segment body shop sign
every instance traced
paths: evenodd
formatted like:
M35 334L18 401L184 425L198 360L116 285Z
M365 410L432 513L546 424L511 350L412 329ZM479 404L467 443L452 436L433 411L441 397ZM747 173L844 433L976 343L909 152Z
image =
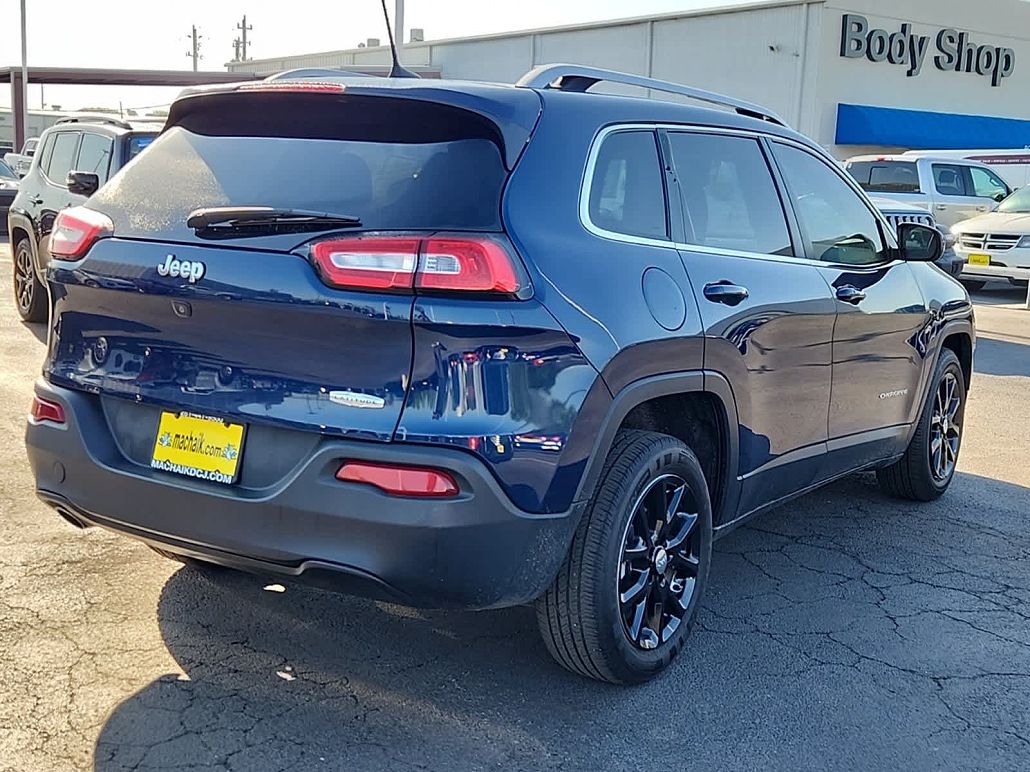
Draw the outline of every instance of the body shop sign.
M871 61L905 66L907 76L911 77L919 75L929 55L938 70L971 73L988 78L992 86L999 86L1004 79L1014 73L1015 53L1012 48L975 43L968 33L951 28L940 29L936 34L931 48L931 36L914 34L911 23L902 23L899 30L890 32L884 29L872 28L866 18L857 14L843 14L840 56L846 58L866 58Z

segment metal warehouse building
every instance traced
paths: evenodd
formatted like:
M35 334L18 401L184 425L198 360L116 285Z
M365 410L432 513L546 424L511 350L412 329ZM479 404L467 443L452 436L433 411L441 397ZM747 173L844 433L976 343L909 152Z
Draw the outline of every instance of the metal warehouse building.
M839 156L890 149L1023 148L1030 145L1030 2L1019 0L778 0L572 26L405 44L402 61L446 78L511 82L541 63L571 62L637 73L721 92L765 105ZM389 63L389 49L381 46L229 63L230 71L269 73L300 67L348 67Z

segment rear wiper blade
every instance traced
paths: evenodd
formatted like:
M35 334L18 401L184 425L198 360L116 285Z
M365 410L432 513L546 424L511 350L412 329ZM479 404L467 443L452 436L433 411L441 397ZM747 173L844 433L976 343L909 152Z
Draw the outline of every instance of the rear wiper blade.
M282 225L302 226L310 224L318 226L361 227L361 219L351 215L295 209L255 206L243 207L212 207L197 209L189 214L186 222L187 226L195 230L256 227Z

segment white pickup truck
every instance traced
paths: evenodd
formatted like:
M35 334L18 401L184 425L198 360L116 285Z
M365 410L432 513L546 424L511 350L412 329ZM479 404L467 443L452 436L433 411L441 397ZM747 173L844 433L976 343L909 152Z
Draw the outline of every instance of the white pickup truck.
M29 138L24 144L21 153L7 153L3 159L5 163L21 177L27 173L31 165L32 160L40 138Z
M993 210L998 203L1012 192L1010 186L985 164L959 158L894 155L866 155L849 158L843 165L869 194L885 196L897 201L917 206L932 213L938 223L946 227Z

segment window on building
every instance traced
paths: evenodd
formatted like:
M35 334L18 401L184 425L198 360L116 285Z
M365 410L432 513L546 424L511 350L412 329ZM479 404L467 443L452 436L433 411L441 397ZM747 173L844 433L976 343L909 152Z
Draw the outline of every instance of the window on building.
M602 229L618 233L649 238L668 239L668 222L663 181L655 134L649 131L626 131L611 134L604 140L597 157L590 187L589 212L591 222Z
M80 136L80 132L63 132L56 135L47 173L48 178L56 184L65 185L68 173L72 169Z
M828 262L853 265L873 264L887 259L886 246L876 217L857 193L838 173L817 157L797 147L774 143L774 153L786 182L806 243L808 256Z
M792 255L793 251L782 205L765 158L757 141L751 138L708 134L677 132L668 135L684 207L686 239L690 243L718 248L768 254Z

